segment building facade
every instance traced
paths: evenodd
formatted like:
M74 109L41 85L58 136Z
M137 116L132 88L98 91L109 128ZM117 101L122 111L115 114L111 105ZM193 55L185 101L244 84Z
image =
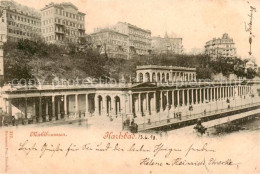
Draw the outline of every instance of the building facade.
M106 54L108 57L113 58L117 58L128 59L129 54L128 37L129 39L128 35L121 33L111 29L103 29L91 34L91 41L94 47L99 49L100 53L102 54Z
M164 38L160 37L161 36L153 37L152 38L152 43L151 41L152 50L153 54L162 54L162 53L166 54L170 53L171 54L182 54L183 52L182 38L169 38L167 34L168 33L166 33Z
M105 43L109 41L111 42L109 43L104 45L110 45L108 46L112 48L111 51L107 50L107 54L112 58L121 58L130 59L134 57L136 55L146 55L151 54L151 32L150 30L146 30L125 22L118 22L118 23L108 28L98 29L96 29L94 33L91 34L94 38L91 39L94 41L94 45L97 45L97 36L98 38L98 42L99 48L101 43ZM107 37L99 37L103 35L104 31L108 32ZM102 53L104 53L104 46L101 52ZM109 37L111 36L112 38Z
M137 54L140 55L147 55L151 53L151 32L150 30L146 30L131 24L124 22L119 22L114 26L112 28L121 33L127 34L129 37L129 55L130 59L133 55Z
M206 43L205 48L205 54L208 55L214 60L221 57L228 58L232 58L236 57L236 49L235 44L232 38L229 37L227 33L223 34L222 38L214 38Z
M0 4L0 36L2 41L5 42L8 40L13 41L15 41L27 39L31 40L40 37L41 29L41 20L40 13L34 9L26 6L24 6L13 1L1 1Z
M82 40L80 39L85 37L85 13L80 12L76 6L69 2L64 2L59 4L57 3L51 3L45 6L41 11L42 36L46 42L51 43L59 44L63 44L67 42L79 43Z

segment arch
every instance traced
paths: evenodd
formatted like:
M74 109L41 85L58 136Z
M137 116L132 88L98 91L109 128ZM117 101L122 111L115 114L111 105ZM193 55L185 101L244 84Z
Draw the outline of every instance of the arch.
M152 82L156 82L156 75L154 71L152 74Z
M106 96L106 104L105 102L106 107L106 111L105 111L108 117L109 116L111 115L111 109L112 109L111 105L112 107L111 102L112 101L110 96Z
M160 82L161 78L160 77L160 73L157 73L157 82Z
M115 114L118 115L121 113L121 108L120 97L116 96L115 97Z
M150 82L150 75L147 71L145 74L145 82Z
M143 82L143 74L141 73L139 73L138 77L138 81L141 82Z
M165 75L166 74L162 73L162 82L165 82Z

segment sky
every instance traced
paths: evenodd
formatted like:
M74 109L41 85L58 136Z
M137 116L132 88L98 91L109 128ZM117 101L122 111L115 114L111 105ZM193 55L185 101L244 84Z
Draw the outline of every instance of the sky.
M255 7L256 11L253 15L253 24L252 28L254 36L252 44L252 52L257 64L260 65L260 0L16 0L16 2L38 9L42 8L47 4L51 2L57 2L57 3L69 1L78 7L80 11L86 13L85 22L86 20L86 33L88 34L94 31L94 28L110 26L117 23L118 21L127 22L142 28L151 30L153 36L164 36L166 31L172 37L183 37L183 45L186 52L197 49L204 50L205 43L215 37L215 38L222 37L222 33L228 33L234 40L237 50L237 56L244 58L249 58L249 33L245 31L245 22L249 23L250 5Z

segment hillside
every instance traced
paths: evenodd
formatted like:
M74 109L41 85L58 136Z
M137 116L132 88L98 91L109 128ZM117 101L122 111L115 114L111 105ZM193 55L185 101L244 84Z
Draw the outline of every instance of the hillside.
M191 55L162 55L136 56L133 60L113 59L109 59L105 56L99 54L97 50L89 48L83 51L75 51L77 46L70 44L66 48L51 44L47 44L41 41L36 42L25 40L17 43L11 42L4 43L4 53L5 77L4 81L9 82L15 79L27 79L34 78L51 82L51 80L55 78L66 79L87 78L85 77L100 78L105 79L106 77L118 80L124 76L127 79L135 76L135 69L137 65L157 64L158 65L169 65L189 67L193 67L197 68L197 77L201 79L210 78L213 73L223 73L225 76L233 72L239 76L248 76L244 71L243 67L244 61L237 59L231 61L223 58L217 61L211 62L207 56L201 55L189 56Z

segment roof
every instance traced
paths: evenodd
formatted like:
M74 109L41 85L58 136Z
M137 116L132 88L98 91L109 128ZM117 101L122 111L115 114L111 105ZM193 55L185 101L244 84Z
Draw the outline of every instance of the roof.
M129 36L127 34L121 33L117 31L111 29L105 28L107 29L102 29L96 32L91 33L90 35L95 35L96 34L108 32L112 32L118 34L126 36Z
M147 32L151 33L151 30L142 29L142 28L136 26L126 22L119 22L116 24L123 24L133 28L141 30Z

